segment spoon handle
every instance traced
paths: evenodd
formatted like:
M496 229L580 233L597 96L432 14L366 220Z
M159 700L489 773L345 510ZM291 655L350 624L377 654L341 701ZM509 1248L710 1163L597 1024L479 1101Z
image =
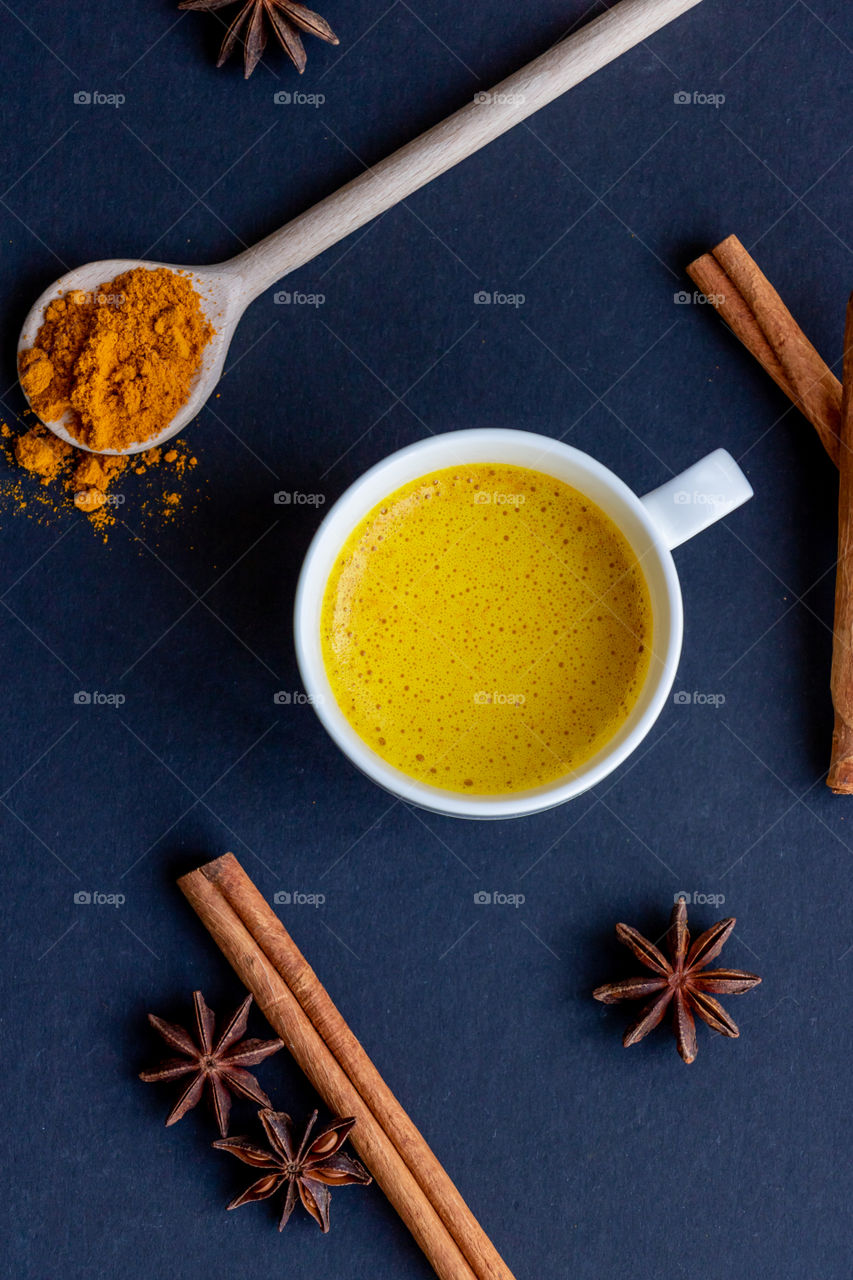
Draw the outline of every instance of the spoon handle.
M701 0L623 0L487 92L475 94L474 100L240 255L229 262L243 277L244 298L249 302L283 276L311 260L514 126L697 4Z

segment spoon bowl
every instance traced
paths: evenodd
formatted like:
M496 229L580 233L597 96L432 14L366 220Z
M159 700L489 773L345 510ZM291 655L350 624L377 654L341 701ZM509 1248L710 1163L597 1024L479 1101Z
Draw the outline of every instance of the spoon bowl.
M153 270L163 268L189 276L199 296L204 313L215 332L203 352L201 366L193 381L189 398L168 425L156 435L121 449L105 449L98 452L111 455L135 454L161 445L181 431L199 412L219 381L233 334L245 306L240 272L229 263L200 268L193 266L129 259L109 259L90 263L70 271L50 285L37 299L24 321L18 343L18 357L34 344L46 310L51 302L76 290L89 294L122 273L138 268ZM70 416L67 412L62 418L44 424L58 437L76 448L91 452L91 448L68 431Z

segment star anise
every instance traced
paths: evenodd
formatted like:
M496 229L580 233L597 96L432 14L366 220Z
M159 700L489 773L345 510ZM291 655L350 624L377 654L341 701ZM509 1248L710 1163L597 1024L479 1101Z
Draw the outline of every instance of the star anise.
M239 39L244 48L244 74L247 80L261 59L267 42L267 22L301 75L308 59L299 32L304 31L334 45L340 43L328 23L318 14L294 0L247 0L227 29L218 58L217 67L221 67L230 55ZM181 0L178 9L212 11L234 4L236 0Z
M243 1040L252 999L250 994L232 1017L217 1041L213 1040L215 1020L200 991L193 993L198 1039L197 1044L187 1030L149 1014L149 1022L182 1057L168 1060L155 1070L139 1073L144 1082L157 1082L175 1079L191 1074L192 1078L167 1117L166 1126L174 1124L199 1102L207 1082L211 1094L219 1130L223 1137L227 1134L232 1092L241 1094L265 1106L271 1106L270 1100L258 1084L254 1076L243 1068L255 1065L284 1046L280 1039L265 1041L257 1039Z
M283 1211L279 1223L280 1232L292 1214L298 1196L304 1206L325 1233L329 1230L330 1187L352 1184L367 1185L373 1180L361 1164L340 1150L356 1122L354 1118L335 1119L312 1134L318 1112L313 1113L298 1148L294 1140L291 1120L287 1114L266 1109L259 1112L271 1149L266 1150L241 1137L215 1141L213 1146L230 1152L244 1162L264 1172L263 1176L229 1204L228 1209L269 1198L286 1184L287 1190Z
M707 964L717 957L735 926L735 918L724 919L700 935L691 947L685 898L679 898L673 909L665 942L670 959L652 943L627 924L616 924L616 935L654 976L633 978L599 987L592 993L595 999L607 1004L629 999L652 998L625 1033L623 1043L627 1047L638 1042L662 1021L669 1005L673 1003L673 1026L679 1053L686 1063L692 1063L697 1053L694 1013L720 1034L733 1038L740 1036L737 1026L712 994L741 994L760 983L761 977L735 969L722 969L702 972Z

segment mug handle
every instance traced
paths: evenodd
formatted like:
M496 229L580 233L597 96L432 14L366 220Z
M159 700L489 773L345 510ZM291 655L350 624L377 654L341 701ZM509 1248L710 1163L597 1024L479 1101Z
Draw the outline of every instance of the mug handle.
M664 484L640 498L668 547L671 551L753 497L753 490L741 469L727 450L718 448Z

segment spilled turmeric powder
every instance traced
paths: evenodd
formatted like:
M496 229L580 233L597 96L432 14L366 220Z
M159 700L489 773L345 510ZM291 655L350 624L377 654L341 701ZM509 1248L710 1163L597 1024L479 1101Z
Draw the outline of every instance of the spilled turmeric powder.
M9 509L44 523L73 509L86 516L90 525L106 541L108 530L120 520L133 529L171 522L185 503L186 494L175 487L197 464L197 459L179 437L167 450L156 448L126 456L102 455L75 449L39 423L16 435L5 422L0 427L0 450L8 465L8 473L0 475L0 514ZM136 481L136 476L149 476L147 481ZM114 488L121 478L121 492Z
M47 482L55 479L73 452L72 446L60 439L44 428L35 428L14 439L13 451L15 459L21 467Z
M204 350L215 332L203 313L200 298L187 275L165 269L134 268L101 285L91 294L75 289L48 304L34 344L19 356L19 376L32 409L43 422L55 422L68 413L67 432L93 451L121 450L157 437L186 402Z

